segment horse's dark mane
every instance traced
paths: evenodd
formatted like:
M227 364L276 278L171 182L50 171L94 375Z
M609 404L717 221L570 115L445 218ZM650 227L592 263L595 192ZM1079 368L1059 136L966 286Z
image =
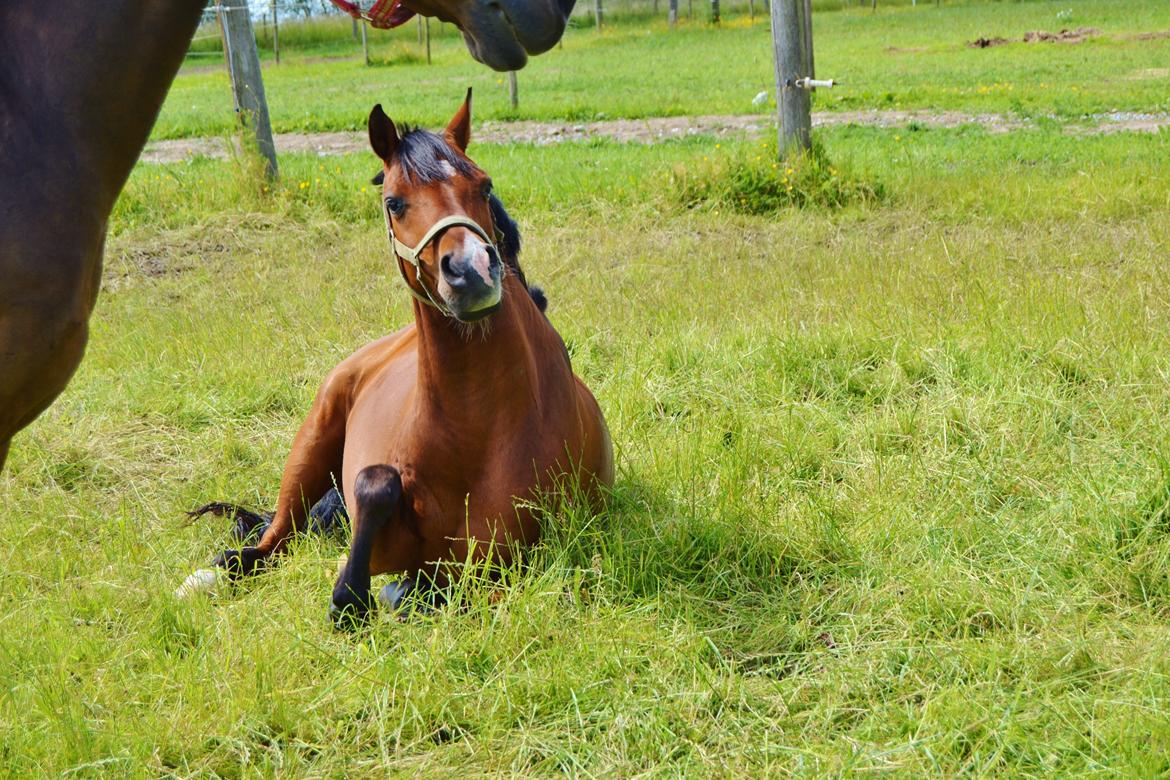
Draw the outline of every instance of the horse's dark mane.
M547 297L539 286L529 285L519 262L519 255L521 248L521 239L518 225L507 212L501 200L494 193L489 196L488 202L494 224L499 235L497 247L504 262L529 292L540 311L545 312L548 304Z
M422 129L403 126L401 138L389 162L401 165L404 173L412 182L427 183L449 178L449 172L441 163L447 163L459 174L470 176L474 171L472 163L452 149L442 136ZM540 287L529 286L519 262L521 239L518 225L507 212L501 200L493 192L488 201L493 221L500 236L497 248L503 261L529 292L540 311L547 311L547 297ZM373 185L381 185L384 180L384 171L380 171L372 180Z

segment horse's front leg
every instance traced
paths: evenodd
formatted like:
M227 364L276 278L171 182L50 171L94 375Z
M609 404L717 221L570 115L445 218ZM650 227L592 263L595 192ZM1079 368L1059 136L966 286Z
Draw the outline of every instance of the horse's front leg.
M271 556L282 551L291 535L304 527L309 507L332 488L334 475L340 473L343 459L346 417L348 412L348 382L337 380L336 371L323 385L306 420L295 438L285 466L276 510L272 521L256 546L224 551L214 561L214 566L225 569L231 577L245 576L262 568Z
M374 465L362 469L356 477L354 487L354 504L357 511L352 519L352 539L350 553L334 587L330 607L330 616L337 627L346 627L362 621L373 606L370 584L371 555L376 538L383 529L397 522L402 513L402 479L397 469L387 465Z

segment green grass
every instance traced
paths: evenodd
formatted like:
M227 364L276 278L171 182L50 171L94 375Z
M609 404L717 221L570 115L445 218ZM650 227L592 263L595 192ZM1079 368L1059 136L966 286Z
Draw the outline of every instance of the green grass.
M548 119L584 121L602 118L705 114L764 114L772 109L751 105L758 92L773 89L770 36L765 16L732 15L718 28L697 20L671 32L662 20L622 19L599 34L587 26L569 31L561 48L532 59L520 76L520 108L510 108L505 79L473 62L451 27L434 41L434 65L422 63L413 24L391 33L372 32L372 58L387 67L365 67L345 21L334 22L334 44L315 43L326 34L308 36L306 48L287 51L279 66L268 63L263 74L274 127L279 132L360 129L373 103L383 102L391 114L433 124L445 120L468 84L476 88L476 119ZM1113 110L1170 111L1165 69L1170 63L1170 38L1137 40L1134 34L1170 30L1170 6L1161 0L1062 0L1058 2L970 2L882 7L875 13L857 6L815 14L817 74L842 80L845 86L816 93L816 110L883 108L1001 112L1071 119ZM155 130L155 138L213 135L229 132L232 120L230 88L223 67L199 58L177 78ZM1027 30L1096 26L1104 34L1082 44L1019 44L980 50L965 45L978 37L1021 38Z
M550 293L552 318L609 418L620 469L611 509L597 518L569 506L549 519L547 538L498 605L474 582L459 609L407 623L380 622L358 637L334 633L324 613L340 545L302 539L279 568L218 599L174 602L171 591L229 540L221 523L182 524L182 510L215 497L271 506L288 444L325 372L358 345L407 321L410 300L388 265L367 156L282 159L285 182L266 193L240 164L206 161L136 170L114 216L105 279L87 359L60 402L18 439L0 483L0 547L7 551L0 594L0 773L9 776L339 776L520 774L741 776L847 774L1164 774L1170 737L1170 537L1167 533L1170 291L1164 268L1170 224L1170 135L1070 138L1048 129L992 137L980 131L843 129L820 134L828 157L855 179L882 185L885 197L858 205L747 217L710 204L688 210L669 186L679 168L768 155L767 147L699 139L649 146L472 147L524 229L526 272Z

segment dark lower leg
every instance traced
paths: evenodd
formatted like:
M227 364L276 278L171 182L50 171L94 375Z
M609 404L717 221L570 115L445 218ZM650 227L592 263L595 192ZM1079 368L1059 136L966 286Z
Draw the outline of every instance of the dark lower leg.
M395 518L399 508L402 491L400 475L392 466L379 465L364 468L355 479L354 494L357 513L353 521L353 535L349 557L334 587L329 613L336 624L342 626L358 621L366 615L372 606L370 587L370 563L373 546L378 534Z

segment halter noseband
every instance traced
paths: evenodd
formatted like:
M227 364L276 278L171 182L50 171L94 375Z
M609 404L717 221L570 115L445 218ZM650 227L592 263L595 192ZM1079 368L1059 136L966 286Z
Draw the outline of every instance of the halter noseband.
M429 244L437 238L442 231L454 226L461 226L470 230L486 242L491 251L499 253L495 244L479 224L467 217L459 215L451 215L443 218L434 223L415 247L411 247L400 241L395 235L389 207L384 205L383 212L392 249L398 261L398 267L409 292L419 301L435 308L444 315L450 317L455 316L448 306L436 299L423 281L421 264L418 258ZM420 294L411 283L405 272L403 261L408 262L415 267L417 284L424 291Z

